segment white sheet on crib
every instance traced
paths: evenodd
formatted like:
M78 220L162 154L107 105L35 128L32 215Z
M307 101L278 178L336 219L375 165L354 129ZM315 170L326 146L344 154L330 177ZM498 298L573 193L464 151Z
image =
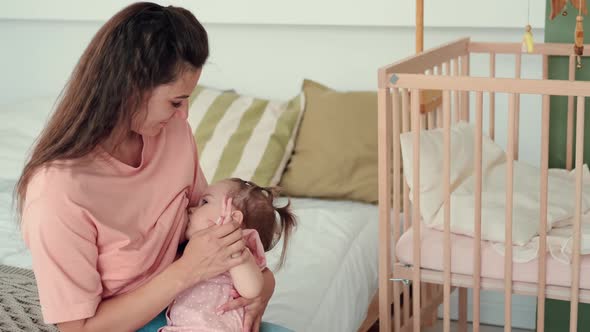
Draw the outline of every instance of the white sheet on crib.
M475 182L474 153L475 129L471 124L460 123L453 126L453 132L451 140L451 232L473 236L475 208L474 202ZM500 147L487 137L483 137L482 153L484 157L482 172L482 239L501 243L505 242L506 207L506 173L507 165L506 156ZM444 223L444 207L443 179L442 175L444 151L444 129L421 131L420 143L421 212L426 225L442 230ZM538 234L540 214L540 170L523 162L514 161L513 201L513 243L517 245L525 245ZM548 185L549 190L548 199L547 223L549 230L556 223L571 220L575 206L575 172L570 173L564 170L549 170ZM403 133L401 137L404 170L412 170L412 133ZM590 206L590 173L585 165L584 177L583 214ZM412 191L412 172L403 172Z

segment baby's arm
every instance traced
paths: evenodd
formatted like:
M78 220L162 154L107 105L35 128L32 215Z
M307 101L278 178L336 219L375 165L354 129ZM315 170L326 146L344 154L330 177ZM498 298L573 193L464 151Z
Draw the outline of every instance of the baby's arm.
M229 270L231 276L235 287L240 296L249 299L255 298L259 296L263 287L263 277L262 272L256 262L250 250L246 248L244 254L248 255L246 262L240 265L234 267Z
M263 287L263 277L260 266L257 263L256 259L247 245L243 254L247 256L246 261L243 263L230 269L229 272L235 288L241 297L251 299L259 296ZM222 212L221 216L216 223L223 223L229 216L233 216L232 209L232 199L230 198L222 203ZM261 251L264 256L258 233L255 233L255 238L258 243L254 244L253 250L257 251ZM243 215L238 210L236 216L242 221ZM248 241L248 235L245 234L245 240Z

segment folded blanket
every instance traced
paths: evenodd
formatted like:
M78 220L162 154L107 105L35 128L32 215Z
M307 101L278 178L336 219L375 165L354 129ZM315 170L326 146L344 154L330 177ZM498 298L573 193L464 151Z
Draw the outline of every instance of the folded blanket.
M30 270L2 265L0 265L0 331L20 331L43 332L56 332L59 330L53 325L47 325L43 323L37 290L35 278L32 271Z

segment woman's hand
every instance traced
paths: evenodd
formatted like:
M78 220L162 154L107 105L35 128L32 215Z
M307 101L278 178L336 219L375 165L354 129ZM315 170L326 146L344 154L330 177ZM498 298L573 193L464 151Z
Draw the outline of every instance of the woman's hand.
M233 267L244 263L248 256L244 252L245 244L242 238L242 232L239 224L226 215L221 225L216 225L194 233L188 243L181 258L177 262L182 266L186 276L184 288L187 288L199 282L218 275L227 271Z
M241 297L235 290L233 295L234 299L219 307L218 309L218 313L222 313L244 307L245 312L243 332L258 332L260 327L262 317L265 310L271 297L274 292L275 284L274 276L270 270L266 269L263 273L264 281L264 286L260 296L253 299L248 299Z

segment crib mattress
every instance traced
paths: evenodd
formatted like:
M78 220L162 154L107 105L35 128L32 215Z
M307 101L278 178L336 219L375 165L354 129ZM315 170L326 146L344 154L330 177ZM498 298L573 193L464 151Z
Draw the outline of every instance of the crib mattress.
M422 226L421 231L421 267L426 269L442 271L444 262L443 250L444 246L444 232ZM473 267L474 239L470 237L451 233L451 272L459 274L472 275ZM491 243L484 240L481 244L481 254L482 278L504 279L504 257L493 249ZM547 253L547 277L546 281L547 285L570 287L571 283L571 266L555 259ZM513 263L513 282L523 282L538 283L538 258L527 263ZM413 229L410 229L400 237L395 250L398 259L403 263L412 265L413 259ZM580 283L580 289L590 289L590 255L581 256Z

